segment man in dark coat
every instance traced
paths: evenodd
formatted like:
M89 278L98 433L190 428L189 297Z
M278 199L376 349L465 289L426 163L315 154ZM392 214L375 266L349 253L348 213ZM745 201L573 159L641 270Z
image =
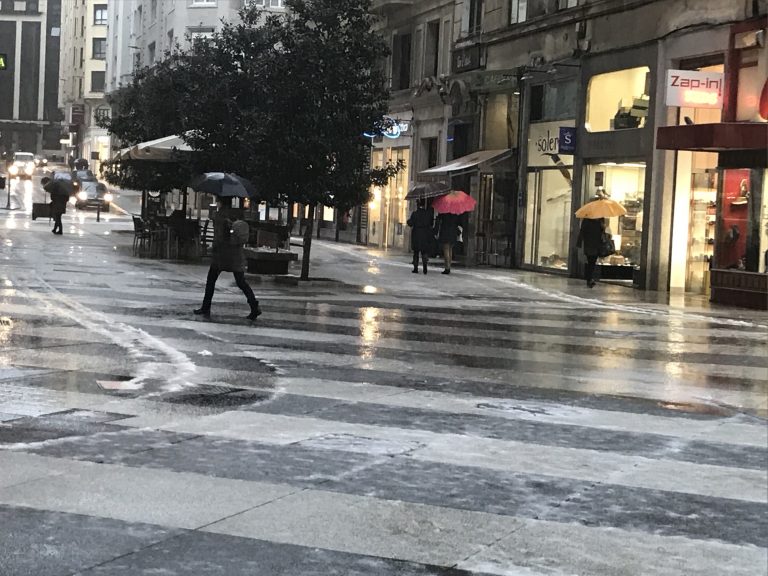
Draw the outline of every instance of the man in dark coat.
M592 288L595 284L594 275L596 267L596 263L601 249L603 233L605 232L605 219L586 219L582 220L579 234L577 242L577 247L581 247L587 260L586 275L586 280L588 287Z
M462 215L446 213L442 213L437 216L435 227L435 234L442 249L444 260L444 269L442 274L450 274L452 261L453 247L457 240L459 232L458 228L463 222Z
M54 221L53 233L59 235L63 235L62 216L66 211L66 206L73 191L70 183L63 180L51 180L48 176L41 179L44 190L51 194L50 213Z
M251 311L246 319L255 320L262 312L251 288L245 278L245 259L243 249L244 242L233 229L233 216L231 212L231 198L219 198L217 202L217 210L213 220L214 234L211 263L208 274L204 298L201 308L194 310L195 314L210 318L210 310L216 282L221 272L226 271L232 272L237 285L245 295Z
M423 198L417 201L417 209L412 213L407 221L408 226L412 227L411 244L413 252L413 273L418 273L419 254L421 256L423 268L423 273L426 275L428 271L428 260L434 239L432 228L433 229L434 213L431 207L427 209L426 202Z

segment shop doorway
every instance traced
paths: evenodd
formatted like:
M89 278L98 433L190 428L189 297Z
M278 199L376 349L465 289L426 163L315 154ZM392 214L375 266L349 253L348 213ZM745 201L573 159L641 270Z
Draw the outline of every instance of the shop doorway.
M569 249L572 200L572 184L560 168L543 168L529 171L527 187L529 198L527 203L525 244L523 264L547 269L567 271Z
M410 148L388 148L373 151L373 165L377 167L383 166L388 162L395 163L401 159L407 168L400 172L383 187L373 187L373 197L368 207L368 243L384 249L396 249L405 250L407 247L405 237L408 202L404 199L408 191L408 177L410 158Z
M715 243L717 193L719 182L717 153L697 151L677 151L670 271L670 290L683 290L690 293L707 294L710 286L710 271L714 253ZM680 107L678 117L678 125L719 123L722 118L721 110L715 109ZM724 72L722 63L708 66L693 68L699 71Z

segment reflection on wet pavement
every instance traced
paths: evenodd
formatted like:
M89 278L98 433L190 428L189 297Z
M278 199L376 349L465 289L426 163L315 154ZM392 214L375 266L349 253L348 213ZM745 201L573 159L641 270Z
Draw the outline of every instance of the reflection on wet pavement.
M47 221L29 219L30 203L40 201L36 181L13 184L13 210L0 214L0 560L15 574L75 573L148 575L169 571L183 575L230 574L236 565L263 574L467 575L474 574L644 574L650 564L654 575L754 576L764 569L767 515L768 314L667 306L655 297L604 285L590 293L568 281L509 271L456 269L450 277L411 275L409 258L320 242L313 245L315 282L296 286L253 278L264 314L255 325L242 319L247 307L230 276L219 280L210 323L191 315L202 296L206 265L139 259L131 256L132 222L115 213L96 223L93 212L68 213L64 237L52 237ZM56 527L79 538L56 537L61 554L7 557L2 543L15 537L31 548L43 546ZM558 551L573 541L592 553L561 558ZM91 547L77 552L80 537ZM606 563L595 571L595 557Z

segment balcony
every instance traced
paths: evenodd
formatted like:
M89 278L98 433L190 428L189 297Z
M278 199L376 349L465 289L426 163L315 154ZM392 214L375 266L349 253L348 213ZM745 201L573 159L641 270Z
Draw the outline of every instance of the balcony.
M371 11L378 14L386 14L399 9L410 7L414 5L414 0L373 0L372 2Z

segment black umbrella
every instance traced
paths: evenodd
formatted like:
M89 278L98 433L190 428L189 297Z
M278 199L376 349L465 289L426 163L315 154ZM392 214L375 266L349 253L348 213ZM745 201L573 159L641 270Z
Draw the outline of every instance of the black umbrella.
M256 190L253 184L248 180L234 174L219 172L209 172L201 175L192 180L188 186L197 191L211 194L221 197L228 197L249 198L256 195Z
M412 184L406 197L406 200L431 198L444 195L450 192L452 188L450 184L446 182L419 182Z

